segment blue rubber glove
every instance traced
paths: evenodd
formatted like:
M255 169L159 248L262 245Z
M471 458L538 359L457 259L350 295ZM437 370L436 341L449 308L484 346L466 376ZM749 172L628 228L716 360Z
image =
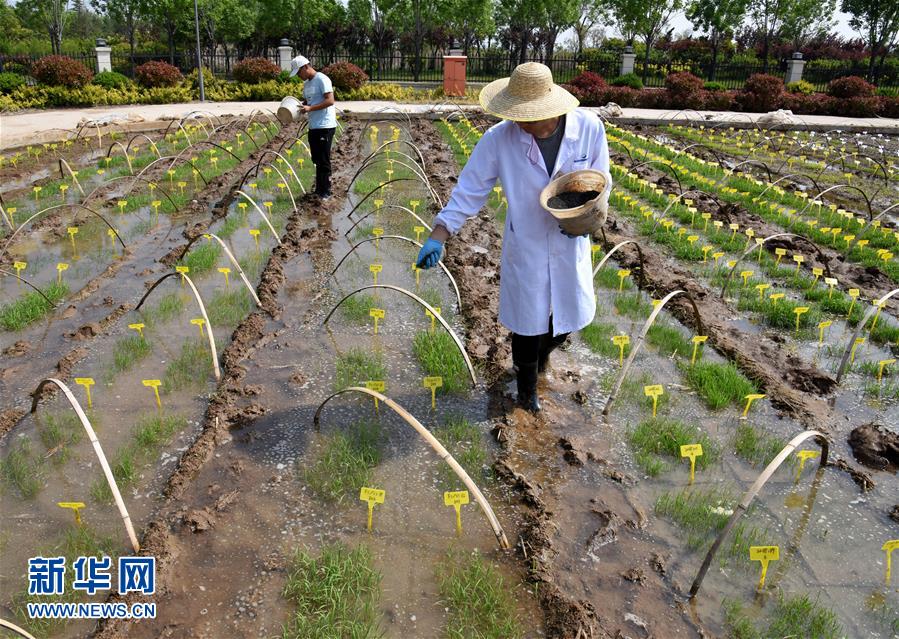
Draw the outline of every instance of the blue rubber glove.
M560 225L559 228L560 228L560 232L567 237L573 239L579 237L588 237L589 235L590 234L578 235L574 235L567 232Z
M428 269L436 266L442 256L443 250L443 243L433 238L428 238L420 251L416 261L416 267L424 269Z

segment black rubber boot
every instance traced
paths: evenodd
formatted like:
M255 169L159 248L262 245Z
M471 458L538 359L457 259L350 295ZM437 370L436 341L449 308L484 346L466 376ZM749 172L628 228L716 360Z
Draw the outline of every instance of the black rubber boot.
M537 392L538 361L529 363L517 363L518 370L517 372L518 404L527 410L535 413L540 411L541 407Z
M549 358L551 353L557 348L562 345L567 337L567 333L558 336L548 337L541 337L538 365L538 373L544 374L549 366Z

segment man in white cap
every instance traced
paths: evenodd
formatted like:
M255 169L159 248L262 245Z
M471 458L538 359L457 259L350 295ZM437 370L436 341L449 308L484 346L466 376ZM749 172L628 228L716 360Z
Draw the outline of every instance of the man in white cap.
M316 168L315 193L323 199L330 197L331 193L330 185L331 167L330 155L332 143L337 124L334 94L330 77L314 69L307 58L301 55L292 59L290 77L298 75L304 81L303 90L304 99L302 109L308 118L308 136L311 158Z
M596 308L592 274L590 233L597 231L600 220L581 237L562 232L557 220L540 205L539 194L555 176L583 169L595 169L607 173L605 203L611 186L607 143L603 125L595 113L576 108L579 102L572 94L554 83L548 66L531 62L517 66L511 76L488 84L480 93L480 102L484 110L505 120L489 129L474 148L446 207L435 218L434 229L418 255L417 266L430 269L441 259L444 242L483 207L498 178L509 201L502 246L500 282L499 321L512 332L512 356L517 369L518 402L531 412L542 410L536 391L538 373L546 369L550 352L563 343L569 333L591 324Z

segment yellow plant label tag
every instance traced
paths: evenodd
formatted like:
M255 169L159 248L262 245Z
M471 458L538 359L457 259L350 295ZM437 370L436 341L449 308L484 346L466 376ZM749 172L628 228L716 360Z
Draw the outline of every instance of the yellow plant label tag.
M359 500L367 502L368 511L367 522L367 528L370 533L372 529L373 508L375 504L383 504L385 500L385 490L366 487L361 487Z
M623 335L614 335L611 339L614 344L619 347L619 366L623 365L623 359L625 347L630 343L630 339L629 335L621 334Z
M71 509L74 513L75 521L76 525L81 525L82 521L80 513L81 509L85 508L86 504L82 502L57 502L57 506L61 508L67 509Z
M757 590L761 590L764 586L767 571L769 562L779 560L779 546L750 546L750 561L759 561L761 564L761 574Z
M384 235L384 229L380 227L376 227L372 229L372 234L377 237Z
M462 535L461 510L461 506L469 503L469 495L467 490L463 490L461 491L448 491L444 492L444 503L447 507L451 506L454 507L456 516L456 527L457 535Z
M376 308L370 308L369 312L369 316L374 319L374 334L378 334L378 321L385 319L385 310Z
M420 225L418 226L414 226L413 229L416 235L416 241L420 242L421 234L425 231L425 227Z
M878 363L878 382L880 382L882 378L885 367L894 364L897 360L894 358L887 359L881 360Z
M79 377L74 379L76 384L84 386L87 400L88 408L92 408L92 401L90 387L95 384L94 379L89 377Z
M823 275L823 268L814 267L813 269L812 267L812 273L817 277L819 277Z
M702 444L689 444L680 446L680 453L682 458L689 458L690 462L690 484L694 483L696 457L703 455Z
M663 386L659 384L653 385L644 385L644 395L652 398L653 408L652 416L656 418L658 399L664 392Z
M143 334L142 331L145 326L143 323L130 323L132 324L128 324L128 328L134 330L136 330L141 338L143 338Z
M816 458L820 456L820 452L815 450L800 450L796 452L796 454L800 461L799 467L797 473L797 481L801 474L805 464L808 460Z
M146 387L151 387L154 391L155 398L157 405L157 407L160 411L162 408L161 401L158 388L161 384L161 380L157 379L146 379L142 380L142 384Z
M793 256L792 260L798 264L796 265L802 264L804 261L804 256L797 254Z
M765 398L765 394L748 394L744 397L747 401L742 414L742 417L746 417L752 404L756 400Z
M436 389L443 386L443 380L441 376L428 376L423 379L423 386L431 390L432 410L436 410Z
M177 272L183 275L184 274L189 273L190 269L188 266L176 266L175 268L176 272Z
M858 298L860 294L860 290L856 288L850 288L848 291L849 296L854 299Z
M885 582L889 585L891 578L891 555L892 551L899 547L899 539L886 541L882 547L882 548L886 553L886 565Z
M787 251L785 248L776 248L775 250L775 254L780 257L782 257L786 255Z
M365 387L370 390L383 393L385 391L386 385L384 381L367 381L363 383Z

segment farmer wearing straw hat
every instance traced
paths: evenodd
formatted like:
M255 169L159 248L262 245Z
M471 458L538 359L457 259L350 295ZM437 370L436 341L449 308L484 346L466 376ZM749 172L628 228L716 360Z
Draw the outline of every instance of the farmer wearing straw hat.
M444 242L483 207L498 178L509 201L502 246L499 321L512 332L512 356L517 369L518 403L535 413L541 409L536 389L538 374L546 369L550 352L563 343L569 333L592 323L596 306L592 277L590 235L573 236L562 231L556 219L540 205L539 195L553 177L582 169L595 169L609 173L609 156L603 124L594 113L576 108L579 102L572 94L554 83L549 67L531 61L515 68L511 77L491 82L480 92L480 103L485 111L505 120L489 129L474 148L446 207L436 216L434 229L419 254L417 263L420 268L432 268L442 257ZM612 183L607 180L606 195Z

